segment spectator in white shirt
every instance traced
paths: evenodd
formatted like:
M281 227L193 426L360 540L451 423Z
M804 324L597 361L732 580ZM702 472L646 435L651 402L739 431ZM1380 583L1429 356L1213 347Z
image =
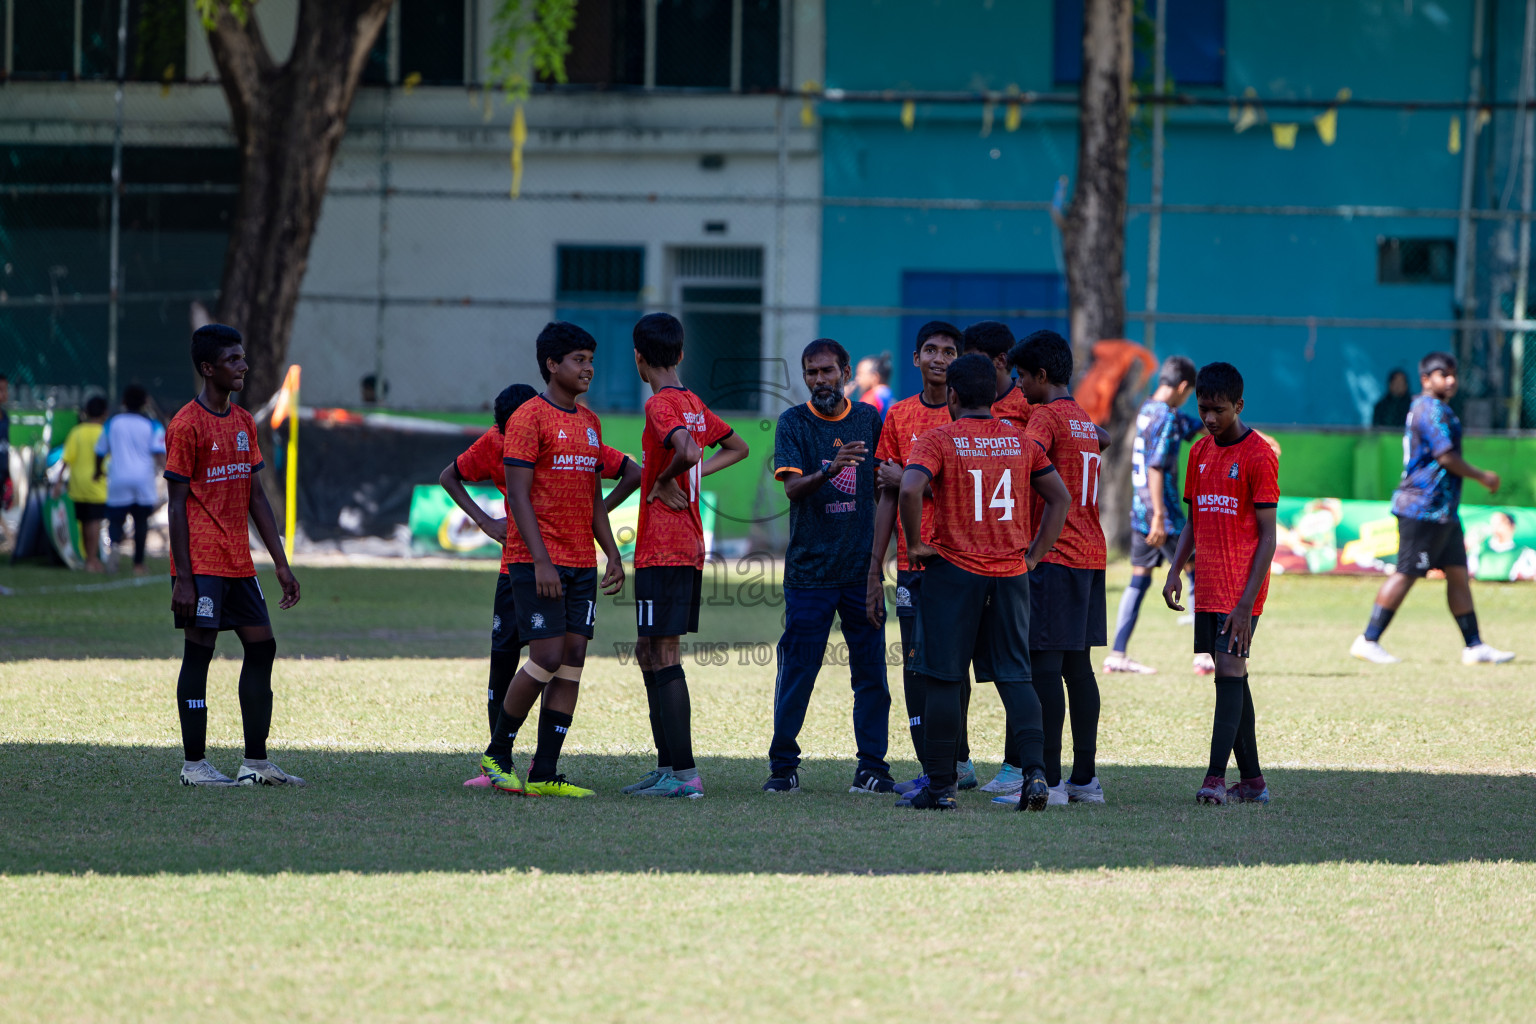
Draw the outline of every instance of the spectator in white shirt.
M124 389L123 410L108 421L96 446L96 478L101 478L106 457L112 457L106 468L108 483L107 509L108 529L114 567L124 536L125 520L131 515L134 524L133 537L134 546L133 569L136 576L145 573L144 558L149 516L158 502L158 481L165 464L164 428L143 413L148 395L142 386L135 384Z

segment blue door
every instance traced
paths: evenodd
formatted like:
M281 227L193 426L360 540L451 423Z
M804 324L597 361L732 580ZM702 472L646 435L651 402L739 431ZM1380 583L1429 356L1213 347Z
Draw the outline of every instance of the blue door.
M901 316L899 340L892 347L895 362L900 368L896 390L900 398L912 395L921 390L921 381L910 357L918 328L931 319L947 319L962 329L979 319L1000 319L1019 337L1039 329L1053 329L1067 335L1066 317L1020 317L1003 315L1010 311L1065 309L1067 301L1064 275L1051 272L1032 273L922 271L903 271L901 304L906 308L933 311ZM939 311L984 310L996 311L985 315L935 312Z

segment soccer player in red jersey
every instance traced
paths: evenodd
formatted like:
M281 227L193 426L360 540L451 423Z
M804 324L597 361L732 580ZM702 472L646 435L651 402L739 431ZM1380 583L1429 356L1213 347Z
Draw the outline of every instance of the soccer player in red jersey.
M502 547L502 562L495 592L491 636L490 674L487 697L488 725L493 731L508 688L518 666L518 654L523 644L519 637L505 541L510 513L505 507L504 425L509 417L527 400L537 397L536 389L521 383L508 386L497 397L494 404L495 424L440 473L439 484L480 530ZM619 481L603 500L610 513L640 485L641 469L623 453L604 444L600 476ZM503 494L504 518L491 516L465 489L464 483L491 483ZM463 784L470 787L492 787L489 777L481 770Z
M694 758L691 734L691 706L681 656L681 635L698 630L705 548L699 501L701 479L747 457L748 445L683 385L676 370L683 357L684 331L681 323L668 313L652 313L641 318L632 331L637 373L653 392L646 404L643 438L643 494L634 553L637 632L636 654L646 689L650 720L657 751L657 768L621 792L634 795L698 799L705 794ZM717 446L722 449L705 461L703 449Z
M1269 802L1269 793L1260 768L1255 739L1255 712L1246 668L1253 634L1263 610L1276 543L1276 507L1279 499L1277 454L1268 442L1239 419L1243 404L1243 378L1233 365L1219 361L1201 368L1195 381L1199 413L1208 433L1192 446L1186 469L1184 500L1189 506L1189 525L1181 535L1162 594L1168 607L1181 612L1181 576L1190 555L1199 554L1195 561L1195 652L1214 655L1216 698L1208 773L1195 798L1202 803ZM1226 765L1235 754L1241 781L1229 791L1225 783Z
M541 796L588 797L593 791L570 783L556 771L559 753L572 722L587 645L592 635L598 586L594 540L608 559L600 587L609 595L623 588L624 572L598 481L602 445L599 418L576 400L590 388L596 340L585 330L568 322L551 322L540 332L535 349L547 390L536 399L526 402L508 419L504 431L507 501L514 529L507 530L505 545L519 636L529 644L529 657L511 681L481 766L497 790ZM535 700L542 697L537 744L526 784L518 778L512 758L512 746Z
M986 358L971 354L956 359L946 371L952 423L928 431L913 446L900 488L899 505L910 561L925 564L915 642L915 667L926 687L924 762L929 784L904 795L900 805L926 809L953 809L958 780L956 749L961 719L962 685L973 657L985 657L1011 722L1027 773L1019 809L1042 810L1047 804L1040 703L1032 686L1029 650L1030 573L1056 541L1070 507L1067 489L1039 446L1026 441L1018 429L990 415L990 402L996 393L995 370ZM931 543L922 537L922 497L931 485L934 507ZM1022 492L1026 480L1045 503L1039 530L1033 529L1030 503Z
M1070 393L1073 364L1071 346L1057 332L1041 329L1024 338L1009 358L1019 372L1018 384L1033 408L1024 438L1042 447L1066 487L1072 502L1061 535L1031 577L1030 654L1034 687L1042 705L1045 739L1045 774L1053 806L1071 802L1104 803L1104 794L1095 772L1096 738L1101 700L1089 649L1107 644L1105 585L1106 543L1099 516L1098 499L1101 446L1098 429ZM1067 711L1062 677L1070 700L1074 763L1070 778L1063 780L1061 764L1063 723ZM1039 496L1033 498L1036 522L1042 513ZM1004 756L1007 764L1017 764L1014 751Z
M173 614L176 628L184 630L184 656L176 688L184 749L183 786L306 785L303 779L287 774L268 759L266 747L272 714L271 675L276 649L267 608L250 554L248 519L252 521L272 558L282 593L279 608L292 608L300 599L299 585L290 570L270 505L254 475L265 465L256 442L256 422L249 412L231 402L232 394L243 390L247 366L241 335L232 327L211 323L193 332L191 358L204 383L201 394L177 413L167 429L165 477L168 482ZM206 761L207 675L219 631L235 630L244 650L238 690L245 740L244 761L233 780Z
M914 443L929 430L951 423L946 380L948 366L958 357L961 331L947 322L935 321L925 323L917 332L913 362L923 378L923 391L891 406L875 450L880 496L876 511L866 604L870 624L882 626L885 619L884 564L896 518L900 482ZM922 576L921 567L910 569L904 533L898 531L895 603L903 653L904 693L914 751L920 762L923 756L923 716L926 697L920 678L913 670L912 659L917 602ZM932 540L932 495L925 492L922 505L922 537ZM919 778L896 786L896 791L903 794L926 781Z
M1009 357L1016 343L1013 333L1006 324L993 320L976 322L966 328L962 340L962 353L983 353L993 364L996 377L997 396L991 406L992 415L999 419L1006 419L1022 431L1031 415L1031 406L1025 395L1016 385L1013 379Z

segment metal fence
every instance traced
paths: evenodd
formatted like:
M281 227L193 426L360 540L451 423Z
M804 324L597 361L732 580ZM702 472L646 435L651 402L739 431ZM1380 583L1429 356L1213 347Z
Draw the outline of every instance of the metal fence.
M698 387L718 395L739 392L771 365L772 387L795 390L788 366L807 332L852 338L855 354L895 353L899 393L905 337L914 319L1003 319L1019 326L1065 323L1060 247L1053 221L1073 159L1076 97L1067 94L855 92L813 89L721 96L682 89L535 96L521 194L510 195L508 111L494 106L483 88L368 87L360 94L311 256L295 347L308 353L328 399L345 404L371 376L380 405L446 405L432 375L470 375L500 340L556 315L586 321L600 337L622 337L639 310L672 309L687 319ZM1515 97L1466 103L1354 98L1336 103L1180 94L1138 109L1128 239L1130 335L1162 353L1268 352L1260 366L1291 399L1269 422L1359 423L1380 391L1385 371L1435 347L1455 350L1466 363L1462 399L1469 426L1504 430L1534 425L1536 358L1525 358L1531 176L1530 90ZM214 307L239 170L217 85L128 86L118 107L107 83L64 117L58 104L5 102L0 132L0 362L18 405L55 388L104 388L140 380L168 402L187 390L184 340L197 304ZM1279 161L1295 149L1300 131L1373 140L1357 175L1334 176L1339 201L1252 201L1328 188L1284 189L1284 169L1255 188L1190 165L1232 153L1234 176L1255 165L1255 146ZM1382 176L1379 145L1460 132L1461 201L1372 202L1408 192ZM1260 285L1203 287L1227 261L1244 264ZM598 407L634 408L639 391L629 382L593 394ZM894 173L923 152L944 155L941 174ZM948 293L915 284L917 273L946 274ZM0 86L0 101L18 100L29 84Z

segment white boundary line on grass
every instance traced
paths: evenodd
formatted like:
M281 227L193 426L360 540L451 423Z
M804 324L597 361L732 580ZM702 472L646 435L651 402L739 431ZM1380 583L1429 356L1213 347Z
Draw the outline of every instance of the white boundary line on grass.
M11 596L22 597L60 593L84 593L115 590L150 585L163 582L163 578L158 576L140 576L99 583L62 586L50 586L26 589L16 589L0 586L0 596Z

